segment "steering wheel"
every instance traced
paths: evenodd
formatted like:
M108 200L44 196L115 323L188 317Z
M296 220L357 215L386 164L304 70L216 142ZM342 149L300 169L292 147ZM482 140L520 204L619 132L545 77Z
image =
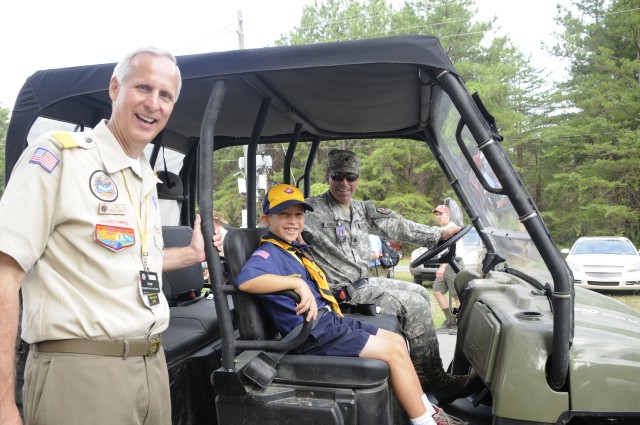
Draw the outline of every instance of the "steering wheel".
M415 260L410 263L410 267L413 268L417 267L425 263L452 246L458 241L467 233L471 230L472 226L469 224L464 226L461 230L450 238L432 248L421 255Z

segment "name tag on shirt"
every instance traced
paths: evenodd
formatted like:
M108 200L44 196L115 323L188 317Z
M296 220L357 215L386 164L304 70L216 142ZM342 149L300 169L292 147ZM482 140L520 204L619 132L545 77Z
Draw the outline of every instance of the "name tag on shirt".
M127 210L126 204L100 203L98 210L99 214L104 215L125 215Z

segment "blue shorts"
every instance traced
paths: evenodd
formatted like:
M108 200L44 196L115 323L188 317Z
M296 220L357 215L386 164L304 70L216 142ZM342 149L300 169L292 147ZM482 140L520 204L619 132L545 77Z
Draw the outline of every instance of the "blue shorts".
M362 323L350 317L341 317L332 312L330 312L319 319L317 324L312 331L307 341L294 351L299 354L308 354L332 356L358 357L366 344L371 335L376 335L378 331L377 327L364 323Z

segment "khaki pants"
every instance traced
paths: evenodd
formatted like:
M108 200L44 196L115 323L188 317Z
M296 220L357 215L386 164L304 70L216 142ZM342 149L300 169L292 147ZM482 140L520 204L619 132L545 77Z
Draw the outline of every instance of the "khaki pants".
M25 370L25 384L23 390L25 425L144 425L171 425L171 406L167 368L164 353L161 349L154 357L138 356L126 358L79 354L51 353L36 353L30 351Z

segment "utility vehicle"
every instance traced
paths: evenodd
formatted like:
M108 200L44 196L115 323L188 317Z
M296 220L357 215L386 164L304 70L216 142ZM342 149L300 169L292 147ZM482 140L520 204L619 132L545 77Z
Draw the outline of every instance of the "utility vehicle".
M422 161L436 160L486 250L481 273L461 269L455 284L462 303L458 318L457 344L450 371L461 375L475 369L485 387L472 397L454 402L446 410L475 424L514 425L549 424L640 424L640 314L597 293L573 287L573 278L533 201L502 146L496 124L476 94L472 96L436 38L427 36L398 37L179 56L183 80L182 92L167 127L150 146L149 157L163 181L158 193L176 209L176 222L165 222L165 245L185 243L197 209L202 216L205 239L212 238L212 212L217 208L213 169L222 150L245 148L246 227L226 235L224 263L213 246L207 247L207 261L212 283L208 295L200 297L203 282L199 268L164 277L163 288L173 306L170 326L163 338L168 359L175 424L387 424L404 422L389 388L387 364L369 359L285 355L275 367L264 353L288 350L306 336L279 342L252 298L235 293L230 283L263 230L256 226L258 181L253 170L263 149L278 147L283 153L273 161L278 173L269 177L272 183L294 183L310 194L313 167L325 167L328 146L342 146L358 152L373 143L391 140L402 146L422 146ZM49 129L87 129L111 115L111 103L107 90L113 63L40 71L28 78L13 109L7 136L6 175L9 180L14 164L43 121ZM421 255L412 265L424 263L459 239L468 228L449 241ZM303 172L293 180L291 175L297 165ZM455 252L447 260L456 268ZM478 157L489 167L481 172Z

